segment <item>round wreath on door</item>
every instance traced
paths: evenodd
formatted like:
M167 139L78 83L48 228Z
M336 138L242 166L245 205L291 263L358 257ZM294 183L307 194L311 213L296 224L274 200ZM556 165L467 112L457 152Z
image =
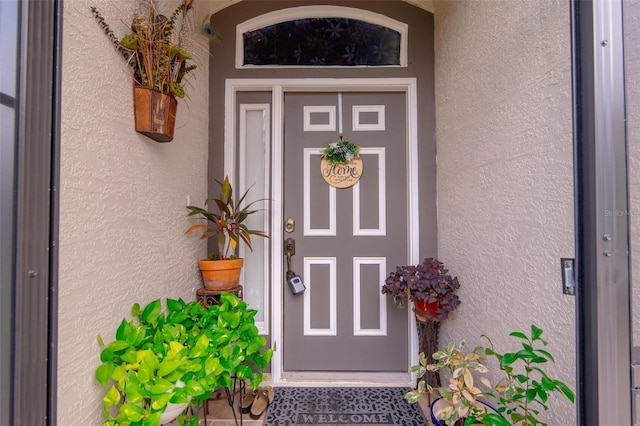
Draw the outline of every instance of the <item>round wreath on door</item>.
M349 141L344 140L341 135L338 142L329 141L327 147L322 153L322 157L320 165L321 172L324 179L328 184L337 188L347 188L352 186L360 179L363 169L363 164L359 154L360 150L359 146Z

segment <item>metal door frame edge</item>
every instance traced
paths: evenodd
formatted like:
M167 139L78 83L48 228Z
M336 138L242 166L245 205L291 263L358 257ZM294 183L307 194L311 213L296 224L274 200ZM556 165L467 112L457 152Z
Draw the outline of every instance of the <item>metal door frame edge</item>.
M622 5L621 0L599 1L574 0L571 4L574 108L576 245L578 281L577 294L577 341L578 425L621 424L631 425L630 341L630 277L628 192L625 111Z

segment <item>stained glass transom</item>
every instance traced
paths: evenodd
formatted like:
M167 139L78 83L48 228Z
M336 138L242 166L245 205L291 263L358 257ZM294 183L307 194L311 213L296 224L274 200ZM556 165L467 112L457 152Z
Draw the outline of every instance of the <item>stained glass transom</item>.
M244 51L244 65L271 66L396 66L400 65L401 34L397 31L380 25L349 18L304 18L279 23L243 33Z

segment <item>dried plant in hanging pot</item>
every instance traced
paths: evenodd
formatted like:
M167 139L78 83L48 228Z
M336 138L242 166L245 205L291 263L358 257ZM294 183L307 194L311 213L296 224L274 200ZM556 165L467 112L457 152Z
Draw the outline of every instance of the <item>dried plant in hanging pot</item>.
M170 142L173 138L177 107L177 98L185 98L183 79L186 75L196 69L196 65L187 63L193 59L191 55L185 48L188 13L193 9L193 0L183 0L168 17L161 13L156 0L143 0L131 20L130 32L119 40L96 7L91 8L92 13L115 48L125 59L133 71L134 93L135 123L137 131L159 142Z

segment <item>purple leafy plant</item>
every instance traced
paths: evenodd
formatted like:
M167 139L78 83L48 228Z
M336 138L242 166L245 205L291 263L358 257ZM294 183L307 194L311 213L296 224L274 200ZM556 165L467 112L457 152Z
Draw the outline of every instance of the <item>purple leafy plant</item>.
M397 266L396 271L390 273L382 287L382 293L392 297L395 304L401 309L407 301L424 300L428 303L438 302L436 316L441 319L446 319L451 311L455 310L460 303L460 299L456 293L460 285L457 277L452 277L444 267L443 263L433 258L426 258L422 263L416 266Z

